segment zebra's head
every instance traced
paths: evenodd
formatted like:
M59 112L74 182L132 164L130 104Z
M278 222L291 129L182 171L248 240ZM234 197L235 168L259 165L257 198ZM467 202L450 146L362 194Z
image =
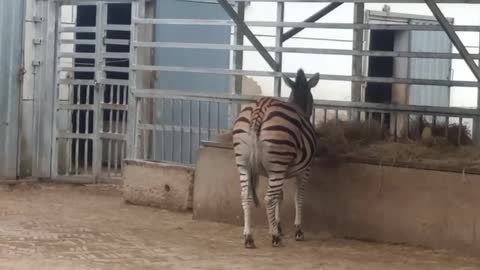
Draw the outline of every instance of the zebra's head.
M317 73L308 80L307 79L303 70L299 69L297 73L295 81L292 81L288 76L284 75L283 76L285 82L292 90L289 98L289 102L297 105L305 114L308 118L311 116L313 108L313 97L311 92L311 88L315 87L319 81L319 73Z

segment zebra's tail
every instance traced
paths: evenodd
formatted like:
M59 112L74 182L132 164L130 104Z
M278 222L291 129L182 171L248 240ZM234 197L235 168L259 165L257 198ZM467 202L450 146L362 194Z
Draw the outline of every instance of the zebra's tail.
M257 186L259 177L258 169L259 167L259 155L260 151L256 132L251 132L250 134L251 142L252 144L250 148L249 161L249 177L248 182L249 180L249 185L255 207L258 207L259 203L258 197L256 191Z

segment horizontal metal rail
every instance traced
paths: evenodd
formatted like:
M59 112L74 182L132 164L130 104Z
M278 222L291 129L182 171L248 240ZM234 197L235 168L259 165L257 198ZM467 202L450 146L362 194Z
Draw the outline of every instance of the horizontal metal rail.
M423 114L462 117L471 117L480 116L480 111L472 108L447 107L433 106L404 105L400 104L389 104L360 102L338 101L326 100L314 100L314 106L318 108L345 110L381 111L386 112L403 112L413 114ZM132 91L135 98L167 98L171 99L205 101L246 103L254 101L261 96L229 95L211 94L192 92L187 92L175 90L155 89L136 89ZM287 98L276 98L280 100L287 101Z
M391 78L381 77L347 76L349 75L338 75L320 74L320 80L342 81L369 82L401 84L426 85L451 86L474 87L480 87L480 83L475 81L464 81L442 80L418 79ZM281 77L282 73L281 72L261 71L237 70L233 70L217 68L202 68L188 67L166 66L138 65L133 65L131 69L138 71L169 71L176 72L199 73L213 74L230 75L244 75L251 76L274 77ZM296 73L282 72L289 77L295 77ZM313 74L307 74L310 78Z
M359 51L353 50L331 49L303 48L299 47L265 47L266 50L271 52L294 53L317 54L345 55L356 56L366 56L389 57L417 58L452 59L463 59L461 55L457 53L443 53L421 52L402 52L380 51ZM220 44L171 42L133 42L134 47L151 48L166 48L199 49L222 50L247 51L257 51L253 46L251 46ZM470 54L475 59L480 59L480 54Z
M347 1L341 0L230 0L230 2L267 2L276 3L280 2L299 3L307 2L310 3L335 3L339 2L352 3L424 3L424 1L422 0L366 0L345 0ZM480 0L436 0L437 3L442 3L463 4L480 4Z
M246 21L245 23L249 26L262 27L291 27L314 28L339 29L352 30L393 30L416 31L444 31L440 25L403 24L364 24L342 23L324 23L292 22L280 22L258 21ZM190 19L143 19L135 18L132 23L139 24L153 24L176 25L191 25L214 26L230 26L234 25L234 21L226 20ZM480 26L474 25L452 25L452 27L455 31L468 32L476 32L480 31Z

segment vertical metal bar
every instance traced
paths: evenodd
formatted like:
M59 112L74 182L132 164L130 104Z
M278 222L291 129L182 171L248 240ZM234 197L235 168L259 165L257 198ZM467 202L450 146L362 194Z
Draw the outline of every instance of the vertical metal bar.
M217 137L220 133L220 102L215 103L217 104Z
M232 68L236 70L243 70L243 55L244 55L242 50L234 50L233 53L232 64ZM243 81L243 75L233 75L233 85L234 93L232 94L238 95L242 95ZM233 44L235 45L244 46L244 37L243 33L240 28L236 25L233 26L234 33L233 40ZM233 122L234 117L240 112L240 106L238 105L228 107L228 114L229 122ZM245 13L245 2L236 2L237 6L237 12L240 19L244 21Z
M239 70L243 69L243 50L234 51L233 66L235 70ZM234 94L241 95L242 93L242 87L243 75L234 75ZM235 35L234 38L234 45L238 45L243 46L244 42L244 37L243 33L239 27L235 25L234 28ZM244 21L245 13L245 2L237 2L237 12L240 19Z
M201 114L201 101L198 101L198 146L196 147L200 147L201 138L202 130L201 132L202 127L201 122L202 119Z
M385 113L383 112L381 112L380 126L382 131L383 131L384 125Z
M67 156L66 160L67 162L67 170L66 175L70 174L72 170L72 151L73 143L71 138L67 139L67 148L66 152ZM72 118L73 110L68 110L67 113L67 129L69 133L72 133L73 131ZM69 105L73 105L73 89L76 87L71 87L74 85L68 84L68 103Z
M113 131L113 111L111 108L109 111L109 118L108 133L110 133L110 135ZM109 104L112 105L113 105L113 94L115 85L110 85L109 98Z
M276 27L275 42L275 48L277 49L282 47L283 43L282 39L283 31L283 27L277 25ZM277 24L283 22L284 20L284 2L277 2L277 11L276 20ZM282 85L281 82L282 78L280 77L275 77L274 80L274 96L280 97L281 95L281 89ZM277 63L277 69L274 71L281 72L282 70L282 52L276 52L275 55L275 60Z
M210 140L211 126L211 101L208 101L207 104L207 138L208 142Z
M460 147L461 143L461 135L462 131L463 119L462 117L459 117L458 132L458 144Z
M367 113L367 128L368 126L367 130L367 134L370 135L371 123L372 116L372 112L370 111L365 112Z
M363 48L363 29L357 29L353 31L353 50L357 51L361 51ZM354 23L359 24L364 24L364 3L354 3ZM352 56L352 76L362 76L362 56ZM361 82L352 82L351 95L351 100L357 102L361 102ZM354 115L353 118L359 118L359 115Z
M112 169L111 165L112 155L112 139L107 139L108 143L108 155L107 153L108 162L107 160L108 175L111 175ZM111 134L113 133L113 111L111 108L109 111L109 116L108 133ZM115 85L110 85L109 98L109 104L113 104L113 94Z
M193 162L193 152L192 154L193 148L193 144L192 146L193 140L192 141L193 133L193 129L192 125L193 117L193 112L192 101L190 98L189 103L189 141L189 161L191 165Z
M137 87L137 76L136 72L132 67L137 64L137 47L133 44L138 41L138 25L134 23L131 23L130 30L131 39L130 46L130 56L129 63L130 67L129 76L128 101L128 105L127 144L127 154L128 158L136 158L137 154L138 142L138 130L136 129L138 124L137 114L138 108L137 109L138 103L134 95L133 96L133 92ZM141 0L139 1L133 1L131 5L132 15L132 21L137 18L144 18L145 10L145 0Z
M337 123L339 119L338 120L339 112L338 114L338 109L335 109L335 123Z
M89 140L85 138L84 143L84 156L83 160L84 164L84 173L87 174L88 174L88 144ZM85 123L85 133L88 134L89 134L89 120L90 110L85 110L86 117L85 118L86 122ZM91 86L87 85L85 91L86 89L86 100L85 104L89 104Z
M114 133L118 134L120 133L119 128L119 123L120 117L119 112L120 114L120 110L114 110ZM116 91L114 92L114 96L117 97L113 100L115 100L115 104L119 105L119 87L117 84Z
M174 111L175 113L174 106L174 99L171 99L171 110L170 108L171 115L171 119L170 124L172 132L171 135L171 144L170 142L171 148L171 161L175 161L174 158L174 153L175 143L175 139L174 141L175 135L174 137L176 130L175 131Z
M118 162L119 164L118 159L118 145L119 141L117 140L115 140L113 141L114 145L114 173L117 174L118 174L119 171Z
M478 145L479 143L480 145L480 117L478 116L477 116L473 118L473 122L472 135L474 143ZM480 87L478 87L477 90L477 105L476 107L479 112L480 110ZM480 66L480 60L478 60L476 64ZM479 43L480 41L480 32L478 32L479 36ZM480 42L479 44L479 51L480 49Z
M161 146L161 156L162 160L166 160L165 143L165 138L166 134L165 129L165 120L166 120L164 116L165 106L165 100L163 97L161 100L161 112L160 119L162 127Z
M410 138L409 134L410 136L410 116L411 118L410 114L407 113L407 119L406 130L407 128L406 132L406 136L408 140Z
M153 110L153 130L152 150L152 158L153 160L157 160L156 157L156 153L157 149L156 144L157 139L156 135L157 131L157 112L158 108L157 105L157 101L154 97L152 100Z
M449 122L449 118L450 117L446 116L445 132L445 137L448 138Z
M394 112L392 116L394 116L394 139L396 142L397 138L397 112Z
M76 118L76 126L75 133L77 136L75 143L75 175L78 175L79 173L79 142L80 140L78 139L80 132L80 116L81 110L77 109ZM76 93L77 99L77 100L76 104L79 105L80 103L80 95L82 87L78 88Z
M180 154L179 161L183 163L183 137L184 131L183 122L184 118L183 109L183 100L179 100L180 102L180 138L180 147L179 145Z
M58 82L60 78L60 59L61 58L57 57L53 62L55 65L55 71L54 76L55 76L53 100L54 109L53 111L52 132L53 140L52 144L52 148L51 176L54 178L58 176L59 170L58 172L59 146L57 121L59 102L60 86ZM60 52L61 46L61 34L59 30L61 27L61 22L60 18L62 17L61 9L62 5L55 5L55 13L57 17L56 25L56 36L58 37L55 43L55 50L57 53ZM55 28L52 24L53 27L49 29L51 30L55 29Z
M148 137L147 139L148 133L147 124L149 124L147 121L148 117L148 113L146 103L146 98L143 98L141 99L142 103L142 107L141 105L142 111L141 118L144 125L143 130L142 128L143 134L143 140L142 138L143 144L143 159L146 160L148 159L148 147L147 142L148 144Z
M96 83L95 88L96 90L94 94L94 117L95 115L93 135L94 136L93 145L93 154L92 171L95 178L101 174L102 168L102 158L103 142L100 136L101 132L103 132L103 110L102 105L105 86L103 83L100 83L105 76L103 69L104 67L103 54L105 50L105 45L103 42L103 37L105 33L104 28L107 22L107 9L104 3L100 2L96 6L96 31L95 36L96 40L95 47L95 81Z
M123 108L121 111L121 116L120 133L125 135L126 133L126 121L127 113ZM126 103L126 87L124 86L120 86L120 103L121 105L125 105ZM122 162L125 157L126 140L122 140L121 149L121 156ZM128 139L128 137L125 138ZM123 166L123 164L120 165Z
M325 109L323 109L324 113L323 122L325 125L327 122L327 115L328 111L325 107Z

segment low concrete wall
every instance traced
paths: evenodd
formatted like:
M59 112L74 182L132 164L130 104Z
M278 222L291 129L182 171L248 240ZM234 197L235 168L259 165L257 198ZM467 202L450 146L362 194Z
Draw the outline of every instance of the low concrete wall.
M192 208L193 182L194 168L175 164L162 163L156 162L133 160L126 160L124 164L123 180L124 184L124 197L127 202L134 204L150 206L176 211L185 211Z
M480 221L480 180L480 176L466 174L381 166L347 162L337 166L327 165L317 160L314 166L313 177L308 188L304 222L306 231L319 232L327 230L335 236L422 246L438 249L453 249L480 255ZM233 153L230 147L209 144L202 146L199 150L194 185L194 218L239 224L243 224L243 214L240 202L240 191ZM285 188L285 202L282 207L282 222L287 230L293 228L293 181L287 181ZM253 224L266 226L265 211L263 207L254 210ZM260 183L259 192L260 200L264 195L266 183L264 178Z

